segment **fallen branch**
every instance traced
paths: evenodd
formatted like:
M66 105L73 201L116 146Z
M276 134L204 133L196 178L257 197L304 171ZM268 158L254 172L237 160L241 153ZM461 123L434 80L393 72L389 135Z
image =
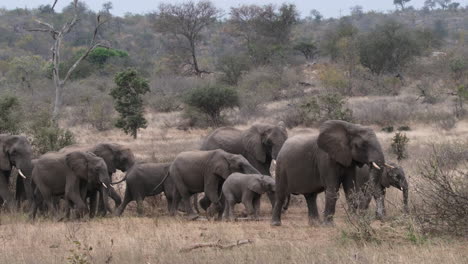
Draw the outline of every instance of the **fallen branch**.
M253 241L249 239L245 239L243 240L239 240L233 243L228 244L224 245L221 244L221 240L215 241L217 242L199 243L186 248L181 249L180 252L189 252L195 249L209 247L213 247L221 249L230 249L236 246L253 243Z

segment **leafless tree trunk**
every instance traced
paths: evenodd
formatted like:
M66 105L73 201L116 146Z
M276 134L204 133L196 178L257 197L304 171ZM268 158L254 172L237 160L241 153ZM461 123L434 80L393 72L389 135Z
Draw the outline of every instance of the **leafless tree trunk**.
M97 47L106 47L105 45L96 41L96 36L101 25L105 23L105 21L101 21L100 16L97 16L97 22L92 39L91 40L85 53L77 59L73 65L68 70L64 78L60 79L60 49L64 36L69 33L76 24L78 20L78 0L73 0L74 6L74 14L72 19L63 25L61 29L57 29L49 23L46 23L39 20L34 20L42 27L27 30L30 31L43 32L50 33L54 41L51 51L52 51L52 58L53 68L52 72L55 89L55 97L52 117L55 123L57 122L62 102L64 86L69 79L71 75L76 68L89 54L93 50ZM52 8L54 8L58 0L55 0Z

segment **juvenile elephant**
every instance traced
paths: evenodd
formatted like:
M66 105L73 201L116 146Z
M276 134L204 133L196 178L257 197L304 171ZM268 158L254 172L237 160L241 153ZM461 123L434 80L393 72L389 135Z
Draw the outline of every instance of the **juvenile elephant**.
M383 169L383 171L380 183L383 195L385 196L385 189L391 186L395 187L403 192L403 209L405 213L409 213L408 202L408 190L409 186L402 167L394 163L389 162ZM366 185L369 181L370 173L369 165L365 165L360 168L356 168L356 184L357 190L363 193L369 193L365 191ZM367 195L364 199L364 208L367 209L371 200L371 195ZM385 215L385 209L384 202L382 202L383 208L383 215Z
M141 216L143 213L143 207L142 203L145 197L157 195L164 191L167 201L169 211L172 204L173 196L175 190L175 186L171 177L165 178L169 171L170 163L141 163L133 166L127 173L125 177L126 181L126 188L123 203L117 208L116 215L120 216L123 212L128 203L134 200L137 202L137 213Z
M32 175L33 182L38 192L34 200L31 217L35 218L41 198L52 212L55 207L53 198L62 197L68 202L68 209L73 205L81 214L87 212L88 208L84 201L86 192L91 189L101 189L103 196L104 203L108 210L111 210L108 201L108 188L111 184L106 164L103 159L90 152L75 151L68 153L48 153L40 157L35 163Z
M31 161L32 159L32 152L30 143L24 136L1 134L0 137L0 199L3 205L10 209L13 208L14 195L10 192L9 188L10 178L14 167L16 167L18 174L16 186L16 198L19 207L20 197L24 197L30 200L32 199L31 177L33 166Z
M222 127L217 129L205 138L201 146L201 150L210 150L221 149L229 153L243 155L249 162L249 163L264 175L271 175L270 170L272 161L276 159L279 152L288 137L287 131L283 122L279 122L279 125L255 124L245 131L230 127ZM205 197L200 200L201 206L205 211L210 204ZM275 197L269 194L269 199L273 206Z
M275 188L275 180L269 176L254 174L248 174L234 173L229 176L223 184L222 191L225 200L225 204L223 218L230 221L233 214L235 204L243 202L249 216L257 220L259 214L261 195L265 193L265 192L274 194Z
M112 175L118 170L125 172L129 170L135 163L135 157L132 151L128 148L119 144L111 143L100 143L93 146L85 146L75 145L64 148L59 152L64 153L68 153L74 151L86 151L94 153L97 156L102 158L107 165L109 176L112 181ZM105 216L106 212L101 193L94 191L90 191L87 196L90 198L90 217L94 216L96 212L96 208L98 206L99 214ZM110 196L114 201L117 208L120 205L122 201L119 195L112 186L109 186L109 192Z
M181 196L187 214L189 219L195 220L198 216L193 210L190 204L190 197L194 194L203 192L214 205L218 213L218 219L221 215L222 211L222 203L220 203L219 194L221 190L222 184L227 177L235 172L255 174L260 174L243 156L229 153L219 149L210 151L191 151L179 153L169 168L169 174L172 178L175 184L176 188L173 204L171 208L171 214L174 214L178 202Z
M316 201L317 194L326 191L326 201L324 215L325 224L332 224L339 188L342 183L350 207L355 208L350 198L354 188L355 170L356 166L362 166L366 164L372 166L370 180L372 189L375 193L378 214L381 218L383 211L383 195L380 183L382 171L380 168L384 166L385 160L380 144L374 132L368 128L343 121L331 120L323 123L320 127L320 133L317 137L310 135L299 135L288 139L278 155L276 171L276 194L277 202L273 210L272 225L276 226L281 225L282 206L288 194L303 194L306 198L309 214L309 223L314 224L319 219Z

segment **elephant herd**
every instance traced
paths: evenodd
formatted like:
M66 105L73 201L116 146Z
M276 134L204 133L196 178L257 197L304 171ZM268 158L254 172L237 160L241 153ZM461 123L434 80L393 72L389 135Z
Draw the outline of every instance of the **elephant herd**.
M350 211L367 209L371 199L375 199L377 207L376 214L379 219L385 215L384 197L386 188L393 186L403 191L404 209L408 211L408 185L403 169L394 163L386 163L381 146L374 132L368 128L343 121L329 120L321 124L318 136L305 134L289 137L283 122L276 125L256 124L245 130L228 127L218 128L204 139L199 150L179 153L171 163L139 163L130 149L118 144L102 143L92 146L70 146L56 152L49 152L33 160L31 146L25 137L14 135L0 135L0 210L10 210L21 207L21 201L29 201L31 218L35 218L38 211L51 217L59 214L58 208L62 209L63 217L69 218L72 208L78 217L99 215L104 216L107 212L120 216L130 201L136 201L138 215L143 213L143 199L164 192L167 201L169 214L174 216L178 210L184 211L188 219L193 220L199 217L197 202L204 211L211 207L217 214L217 219L231 220L234 216L233 209L236 203L243 203L249 218L258 219L261 196L267 194L272 206L272 226L281 225L281 216L288 208L291 195L304 195L308 208L309 224L320 223L316 198L319 193L325 192L324 224L332 224L339 190L342 185ZM112 186L123 181L127 183L123 202ZM15 195L8 189L13 167L18 172ZM112 182L112 175L117 169L127 173L120 182ZM276 162L275 178L270 174L270 166ZM109 198L114 199L116 210L110 205ZM198 203L197 193L205 193ZM64 206L60 206L60 200L65 200Z

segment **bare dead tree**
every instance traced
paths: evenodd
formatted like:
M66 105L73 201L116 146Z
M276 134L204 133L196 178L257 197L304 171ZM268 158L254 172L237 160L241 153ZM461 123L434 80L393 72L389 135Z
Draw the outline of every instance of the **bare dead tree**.
M73 0L74 8L74 12L73 17L60 28L57 28L50 24L36 19L34 20L41 26L37 28L28 29L28 31L49 33L54 41L51 49L52 53L52 61L53 67L52 72L55 89L55 97L52 117L55 123L57 121L59 112L62 104L63 93L64 87L73 72L76 68L89 54L93 50L98 47L107 47L104 44L96 41L99 28L107 21L101 21L100 15L97 16L97 21L92 38L91 39L86 50L67 71L63 80L60 76L61 69L60 68L60 61L61 57L60 50L64 36L69 33L78 22L78 0ZM54 8L58 0L54 0L53 8Z
M202 30L216 21L221 11L214 6L210 1L201 1L196 4L190 0L189 2L178 5L168 4L161 4L159 7L159 11L156 15L155 31L165 34L172 34L176 39L181 38L181 43L186 51L190 54L191 58L190 63L195 74L200 75L208 72L200 69L197 58L196 49L201 39Z

